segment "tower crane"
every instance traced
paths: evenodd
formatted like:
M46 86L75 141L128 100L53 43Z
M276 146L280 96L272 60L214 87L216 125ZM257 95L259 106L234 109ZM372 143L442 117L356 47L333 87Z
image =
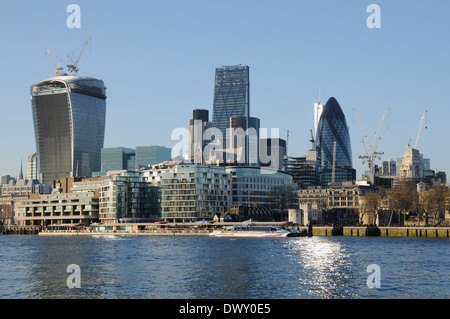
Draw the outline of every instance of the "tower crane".
M287 130L286 146L284 157L284 159L287 159L288 158L288 154L289 138L289 130Z
M377 131L376 131L374 139L372 143L368 140L368 136L366 130L365 130L359 115L354 108L353 110L359 122L362 129L364 135L364 139L362 140L362 144L367 155L362 155L357 158L363 159L362 163L368 163L370 178L373 179L375 175L375 167L374 163L376 158L381 159L381 155L385 153L381 151L377 151L378 146L381 139L380 134L381 129L388 112L389 112L389 107L384 113L382 117ZM369 149L368 151L365 145L364 140L369 144Z
M55 62L50 51L48 47L46 48L46 52L49 56L51 60L54 67L55 72L55 76L59 76L63 75L63 68L59 65L61 65L61 59L59 59L58 63L55 63Z
M418 147L421 135L424 123L427 112L427 110L425 110L421 118L415 143L414 148L417 149ZM408 148L412 147L410 145L412 138L412 136L408 144Z
M69 71L72 72L73 75L76 76L79 70L78 67L78 65L82 55L83 55L84 51L88 44L91 39L91 37L88 37L88 38L83 46L79 55L76 61L74 62L72 58L73 57L68 56L68 57L70 60L71 64L67 65Z

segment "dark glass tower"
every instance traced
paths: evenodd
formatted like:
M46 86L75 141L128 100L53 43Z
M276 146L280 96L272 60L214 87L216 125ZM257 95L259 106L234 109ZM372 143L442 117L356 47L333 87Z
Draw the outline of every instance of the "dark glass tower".
M335 162L336 166L351 168L352 166L352 152L349 131L344 114L339 104L335 98L331 97L325 105L318 124L316 138L316 148L318 151L318 158L320 166L322 170L328 167L331 167L333 163L333 158L334 142L336 142L336 158Z
M31 86L31 98L39 167L41 182L51 184L56 180L64 177L81 176L90 177L92 173L101 170L101 152L104 142L106 107L106 89L102 80L87 77L71 76L59 76L39 82Z
M260 119L252 117L232 117L229 119L230 125L230 133L231 134L229 141L229 149L236 155L235 164L242 164L250 166L259 166L259 139ZM227 160L227 164L234 164L228 162Z
M237 66L225 66L216 69L215 78L215 85L212 123L215 127L221 130L223 137L223 141L229 141L229 137L227 133L227 128L229 128L230 120L231 117L244 117L248 120L250 115L249 104L249 66L235 65ZM249 123L246 123L245 127L249 127Z

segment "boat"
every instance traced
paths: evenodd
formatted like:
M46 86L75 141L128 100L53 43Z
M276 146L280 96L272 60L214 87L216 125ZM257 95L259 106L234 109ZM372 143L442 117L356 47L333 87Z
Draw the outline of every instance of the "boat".
M211 237L299 237L308 235L306 231L304 230L301 231L293 229L286 229L280 226L269 226L248 224L247 225L227 226L220 229L215 230L208 235Z

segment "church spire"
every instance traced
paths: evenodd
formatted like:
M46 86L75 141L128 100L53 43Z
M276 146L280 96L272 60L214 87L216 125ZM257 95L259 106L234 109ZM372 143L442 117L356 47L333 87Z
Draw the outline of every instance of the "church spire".
M19 180L23 180L24 179L23 176L22 164L22 160L21 158L21 163L19 176Z

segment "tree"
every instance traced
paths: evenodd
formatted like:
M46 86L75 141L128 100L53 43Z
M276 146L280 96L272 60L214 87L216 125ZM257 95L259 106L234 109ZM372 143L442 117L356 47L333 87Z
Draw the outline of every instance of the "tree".
M366 219L368 224L377 224L378 216L381 205L382 197L380 193L374 192L369 192L364 195L360 197L360 220L364 225L364 215L368 214Z
M445 211L447 199L449 195L449 189L443 184L435 184L427 190L421 191L419 195L420 201L420 207L425 220L425 224L429 224L429 218L432 217L434 226L443 221L445 216Z
M416 213L419 209L419 198L416 184L413 180L404 178L406 179L400 179L391 189L386 191L387 198L389 199L389 206L391 210L391 219L394 212L400 215L399 217L403 216L403 223L407 214ZM401 219L399 221L401 224Z
M0 227L2 230L5 223L7 220L12 218L12 210L11 205L2 203L4 204L0 204Z
M284 212L290 208L298 208L298 195L295 187L290 185L284 185L282 186L277 186L273 187L270 193L270 197L269 199L270 205L274 210L280 213Z

